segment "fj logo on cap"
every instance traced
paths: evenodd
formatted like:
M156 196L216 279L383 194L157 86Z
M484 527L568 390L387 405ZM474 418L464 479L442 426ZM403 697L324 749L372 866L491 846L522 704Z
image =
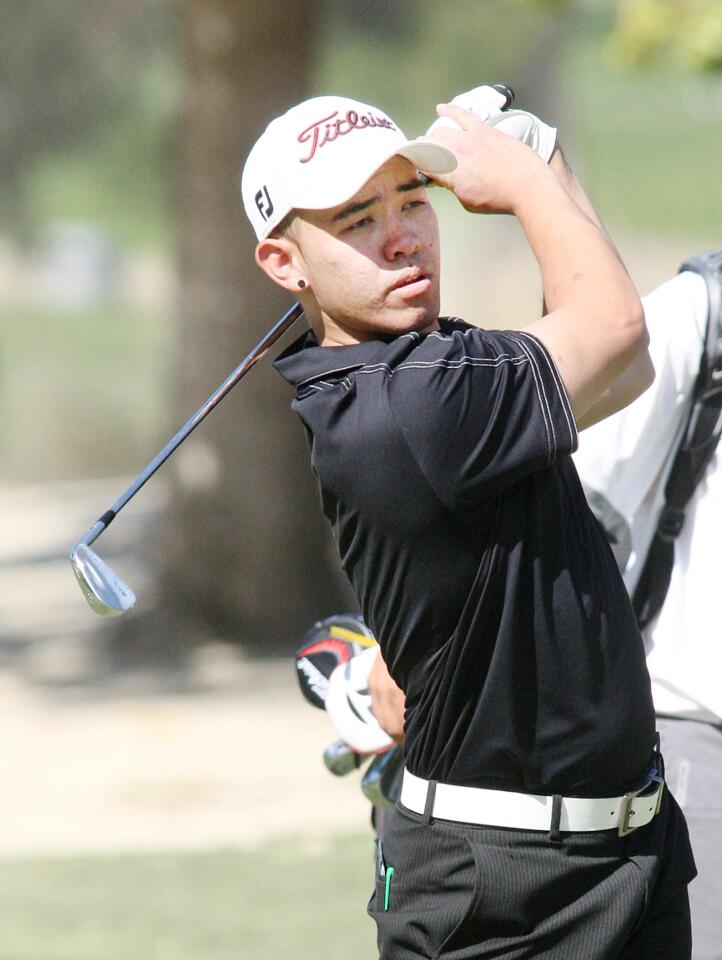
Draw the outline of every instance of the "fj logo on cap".
M396 130L395 126L388 118L370 113L360 114L353 110L349 110L344 117L338 119L338 110L312 124L299 134L298 141L303 144L309 143L309 154L301 159L300 163L307 163L314 157L318 149L330 142L355 130L379 127Z
M269 219L274 210L274 206L270 198L267 186L264 185L262 189L257 192L254 199L259 212L265 221Z

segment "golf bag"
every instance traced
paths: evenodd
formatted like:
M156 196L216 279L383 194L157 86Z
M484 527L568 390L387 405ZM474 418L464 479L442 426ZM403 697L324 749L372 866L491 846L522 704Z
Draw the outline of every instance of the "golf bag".
M716 450L722 431L722 252L711 252L693 257L682 264L680 271L692 271L701 275L707 283L709 304L705 344L686 422L665 486L665 501L658 518L657 525L632 601L639 625L643 628L653 621L661 609L667 594L674 564L675 541L684 526L686 507L695 489L702 478Z

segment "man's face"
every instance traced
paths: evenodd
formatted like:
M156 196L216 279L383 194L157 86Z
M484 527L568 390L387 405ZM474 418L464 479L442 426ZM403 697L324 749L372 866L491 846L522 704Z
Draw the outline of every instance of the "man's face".
M300 210L293 226L293 236L304 261L312 293L318 305L325 343L349 343L373 338L380 333L394 335L414 330L422 333L437 328L439 309L439 240L437 219L424 188L413 165L403 157L393 157L350 200L335 208L315 211Z

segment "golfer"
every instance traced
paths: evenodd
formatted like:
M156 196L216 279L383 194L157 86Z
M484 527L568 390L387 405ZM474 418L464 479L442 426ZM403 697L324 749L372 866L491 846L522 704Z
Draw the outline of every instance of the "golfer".
M531 148L456 105L438 107L445 124L428 137L409 141L384 111L343 97L307 100L273 121L254 146L242 174L244 205L258 237L255 260L271 280L300 299L312 330L284 352L276 367L297 388L293 408L305 426L323 507L365 619L378 639L391 674L406 695L404 780L401 800L377 850L375 890L369 905L382 958L660 958L681 960L691 953L687 885L695 871L683 817L664 784L643 647L625 589L604 536L587 507L570 455L577 445L577 431L621 409L653 380L641 302L613 246L557 148L549 165ZM519 331L488 331L439 314L439 234L426 179L452 190L467 211L515 215L540 266L547 313ZM484 287L492 281L479 263L477 323L484 323Z

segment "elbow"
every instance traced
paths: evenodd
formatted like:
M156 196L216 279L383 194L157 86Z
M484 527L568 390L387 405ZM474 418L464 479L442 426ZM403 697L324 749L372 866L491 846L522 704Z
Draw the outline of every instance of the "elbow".
M635 387L634 392L635 398L643 393L653 384L655 377L655 369L649 351L650 338L641 301L637 301L639 306L632 311L627 325L626 336L627 341L623 359L624 366L633 376Z
M647 348L648 336L640 338L640 345L633 359L626 368L620 379L624 385L622 406L626 406L644 393L654 382L656 373L652 359Z
M646 391L654 382L656 375L654 364L646 347L641 358L640 386L639 395Z
M636 334L637 349L640 354L644 353L648 354L648 350L650 343L650 338L647 326L643 307L640 300L638 312L636 310L633 323Z
M636 342L637 348L640 352L646 350L649 345L649 335L647 327L643 304L635 290L629 306L627 324L630 330L630 334Z
M638 371L639 395L645 392L654 382L656 375L655 367L649 352L650 339L643 310L640 302L640 306L635 351L636 355L635 362Z
M625 310L620 311L621 319L618 327L619 331L619 349L620 359L625 367L634 362L641 362L646 354L648 359L648 349L650 340L647 328L643 306L636 292ZM649 363L652 379L650 383L654 380L654 370L650 359Z

